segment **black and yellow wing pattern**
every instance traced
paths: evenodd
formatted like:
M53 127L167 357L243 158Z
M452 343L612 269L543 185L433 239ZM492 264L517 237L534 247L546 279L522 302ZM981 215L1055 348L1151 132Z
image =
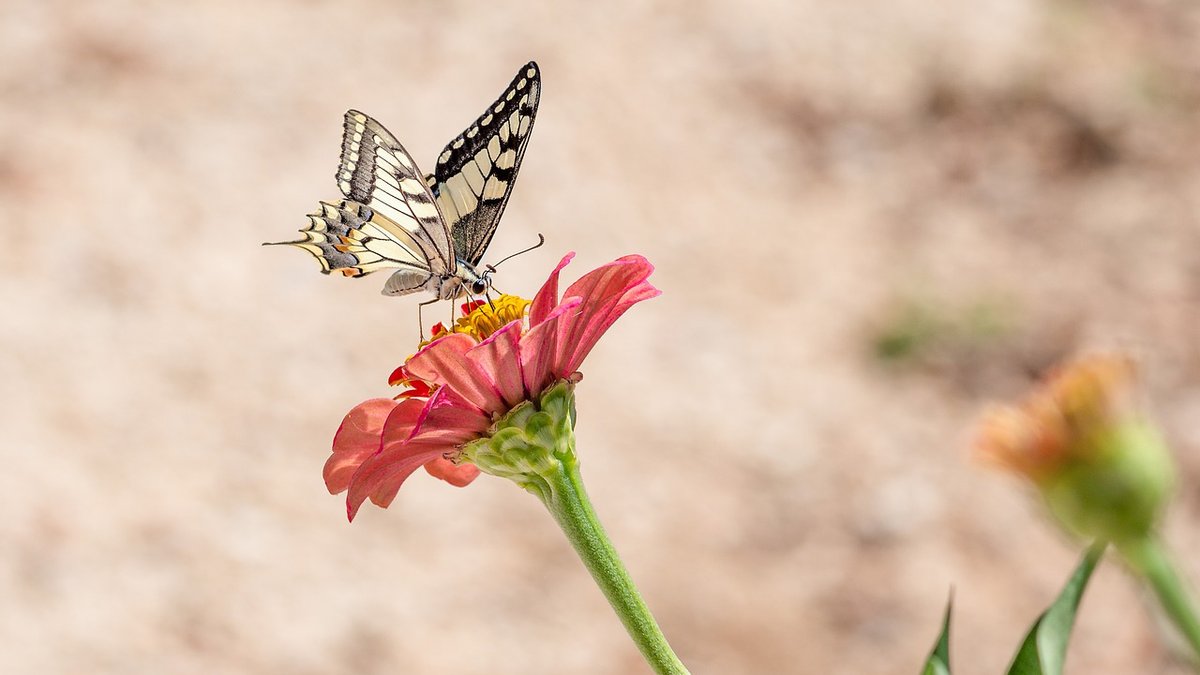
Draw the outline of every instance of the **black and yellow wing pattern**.
M491 240L511 193L533 127L541 91L540 70L535 62L530 62L520 69L507 88L464 132L447 144L438 158L434 174L427 179L451 233L457 258L474 266L479 264Z
M334 270L356 278L384 268L397 270L384 288L384 294L395 295L426 289L441 297L457 297L458 288L480 282L475 268L485 253L510 195L532 128L541 88L540 72L532 61L521 68L508 87L474 123L447 145L438 158L434 174L423 176L411 156L388 130L367 114L352 109L345 114L341 154L335 180L345 199L320 203L320 208L311 214L301 240L277 243L298 246L315 257L326 275Z
M310 225L302 231L303 239L284 243L300 247L316 257L325 274L337 269L347 276L360 276L384 268L405 268L436 276L452 275L456 268L449 231L432 195L413 159L393 135L374 119L356 110L345 113L341 155L336 180L345 199L337 202L321 202L319 210L308 215Z

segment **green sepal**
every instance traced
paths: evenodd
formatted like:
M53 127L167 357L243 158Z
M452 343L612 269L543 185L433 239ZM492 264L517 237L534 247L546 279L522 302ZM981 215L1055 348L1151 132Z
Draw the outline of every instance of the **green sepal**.
M1043 480L1039 486L1051 512L1069 531L1086 540L1105 539L1118 545L1126 541L1140 541L1154 530L1173 491L1175 470L1169 451L1154 427L1143 421L1135 419L1106 427L1089 435L1079 443L1087 449L1074 449L1073 453L1085 459L1066 463L1056 474Z
M1083 593L1092 574L1106 547L1106 543L1096 543L1087 551L1071 577L1055 601L1038 619L1031 628L1007 672L1011 675L1062 675L1069 638Z
M511 480L544 501L551 495L546 478L564 465L576 463L574 430L575 419L574 383L564 380L547 389L536 401L526 401L519 404L492 425L487 436L466 445L462 450L462 458L478 466L481 471Z
M926 662L922 675L950 675L949 638L953 600L952 596L947 603L942 628L937 641Z

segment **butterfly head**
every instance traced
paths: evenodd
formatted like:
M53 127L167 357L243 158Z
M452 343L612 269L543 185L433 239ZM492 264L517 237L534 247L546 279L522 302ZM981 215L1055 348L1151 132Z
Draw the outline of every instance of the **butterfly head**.
M470 283L470 293L475 296L483 295L490 289L492 284L490 274L496 270L489 264L477 278Z
M455 288L459 298L463 294L476 297L482 296L492 289L492 282L491 275L495 270L494 266L488 265L477 270L472 264L459 258L457 268L457 283L448 284L445 288Z

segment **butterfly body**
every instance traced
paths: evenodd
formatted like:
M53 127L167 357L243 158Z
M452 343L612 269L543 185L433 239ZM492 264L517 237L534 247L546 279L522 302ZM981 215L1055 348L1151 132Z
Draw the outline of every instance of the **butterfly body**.
M438 300L453 300L468 295L482 295L487 291L490 280L486 273L481 275L465 261L458 260L458 269L455 274L431 275L426 276L419 272L404 270L395 271L385 284L383 291L383 295L404 295L420 291L428 291Z
M345 113L341 159L335 179L345 199L323 203L311 215L302 240L279 243L297 246L314 255L326 275L335 270L354 278L382 269L394 270L381 292L386 295L405 295L423 291L432 294L436 300L452 300L469 294L480 295L489 288L491 268L480 264L509 198L535 118L541 88L539 68L532 62L523 66L499 98L439 154L434 174L422 175L409 153L379 122L354 109Z

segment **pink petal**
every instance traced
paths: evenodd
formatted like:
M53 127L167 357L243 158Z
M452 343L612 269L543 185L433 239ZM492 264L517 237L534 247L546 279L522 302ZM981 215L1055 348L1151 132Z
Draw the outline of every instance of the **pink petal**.
M427 399L417 398L410 398L402 401L389 415L383 426L380 447L406 440L411 436L413 431L426 414Z
M438 339L419 351L409 359L405 366L408 371L419 378L449 387L480 409L490 412L503 411L503 402L493 376L465 355L477 343L467 334L455 333Z
M443 457L439 457L424 465L427 472L431 475L447 482L456 487L464 487L469 484L481 473L476 465L469 463L465 463L458 465Z
M521 320L516 320L506 325L467 352L467 356L483 370L490 374L506 406L510 408L526 398L519 355L520 351Z
M549 315L551 311L558 303L558 283L561 270L575 257L575 252L568 252L552 272L542 287L535 296L530 307L529 318L531 326L535 326L545 320Z
M577 312L582 300L576 297L566 299L557 307L540 323L534 326L520 339L520 354L522 374L527 395L531 398L538 396L552 379L552 372L558 350L558 340L561 332L560 327L563 322L568 321Z
M638 302L658 296L661 292L647 281L654 268L645 258L639 255L626 256L586 274L570 286L564 294L565 297L577 296L584 299L580 311L568 321L560 322L560 334L553 372L557 377L564 377L577 370L598 340L625 311Z
M393 446L390 452L377 454L364 462L352 479L347 496L347 517L352 521L364 501L369 497L376 505L385 508L389 505L406 479L418 468L442 455L445 449L439 446L431 446L414 443L406 443Z
M436 443L447 446L447 451L456 446L473 440L490 427L491 423L490 415L480 410L447 387L442 387L426 403L420 417L406 441Z
M334 437L332 453L324 467L323 474L327 487L332 495L346 490L354 473L365 459L380 449L382 431L389 415L399 404L393 400L380 398L366 401L353 408L345 417Z
M363 460L349 481L347 500L348 515L352 519L367 498L383 508L389 505L405 480L419 467L442 457L464 443L475 439L491 425L490 417L446 387L442 387L428 400L409 399L400 403L384 424L382 444L376 452ZM448 472L444 479L453 484L470 483L469 469L460 471Z

